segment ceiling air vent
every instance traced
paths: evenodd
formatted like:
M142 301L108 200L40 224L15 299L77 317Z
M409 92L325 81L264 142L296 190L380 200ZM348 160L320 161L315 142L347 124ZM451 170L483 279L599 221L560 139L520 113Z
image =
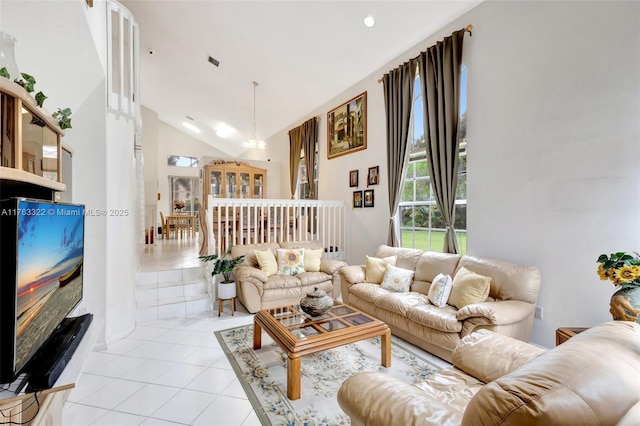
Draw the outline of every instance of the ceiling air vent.
M210 56L208 58L208 62L209 62L215 66L218 67L219 65L219 61L214 58Z

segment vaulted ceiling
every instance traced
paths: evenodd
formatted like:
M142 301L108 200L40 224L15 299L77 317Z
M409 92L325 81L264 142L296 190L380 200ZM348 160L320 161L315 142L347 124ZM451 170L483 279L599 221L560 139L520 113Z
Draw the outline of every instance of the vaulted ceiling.
M235 157L244 153L242 142L253 136L253 81L259 82L256 91L256 127L258 136L266 139L288 126L294 125L312 111L475 6L482 1L210 1L169 1L132 0L120 2L131 11L140 29L140 63L141 103L157 113L160 119ZM216 129L222 122L236 129L226 140L216 135ZM203 131L196 135L181 126L183 121L190 121ZM375 26L368 28L362 22L367 15L375 18ZM207 60L211 56L220 63L216 67Z

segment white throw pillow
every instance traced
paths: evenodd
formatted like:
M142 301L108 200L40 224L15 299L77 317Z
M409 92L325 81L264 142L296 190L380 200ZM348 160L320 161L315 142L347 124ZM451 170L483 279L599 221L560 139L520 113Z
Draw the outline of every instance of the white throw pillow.
M278 275L297 275L305 272L304 265L304 255L305 249L299 248L301 249L277 249Z
M433 280L429 289L428 294L428 298L430 302L434 305L438 307L446 306L452 287L453 280L449 275L440 273Z
M389 265L382 281L381 287L391 291L400 292L409 292L414 275L414 271Z

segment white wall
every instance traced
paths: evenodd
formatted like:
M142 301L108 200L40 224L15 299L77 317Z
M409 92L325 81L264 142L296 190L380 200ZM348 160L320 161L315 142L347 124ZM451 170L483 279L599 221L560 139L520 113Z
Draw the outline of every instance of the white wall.
M141 107L141 113L143 126L142 133L142 148L144 164L143 170L145 194L144 199L146 205L154 205L157 203L158 183L158 145L157 141L158 135L158 120L157 113L145 107Z
M376 79L438 41L470 23L474 25L473 37L465 36L464 58L468 71L468 253L534 265L541 269L542 283L538 304L544 308L544 319L535 321L532 341L548 347L553 346L555 329L561 326L590 326L611 319L607 306L614 287L599 280L595 272L597 255L620 250L637 250L640 246L640 142L639 74L640 68L640 4L635 2L487 2L483 3L376 72L269 139L269 145L288 146L287 131L312 116L320 115L320 198L351 200L352 189L348 185L348 170L359 169L361 183L368 167L380 164L381 185L375 186L375 209L357 209L349 213L347 262L360 263L387 239L388 207L383 89ZM326 112L366 90L368 94L368 149L329 160L326 159Z

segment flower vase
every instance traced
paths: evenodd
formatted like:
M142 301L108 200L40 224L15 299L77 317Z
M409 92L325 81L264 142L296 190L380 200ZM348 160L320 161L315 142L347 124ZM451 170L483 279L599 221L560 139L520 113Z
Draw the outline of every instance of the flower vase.
M622 284L619 289L612 295L610 305L610 312L615 320L628 321L640 323L640 284Z
M8 34L0 31L0 69L5 68L8 73L11 81L22 78L15 59L15 49L16 39Z

